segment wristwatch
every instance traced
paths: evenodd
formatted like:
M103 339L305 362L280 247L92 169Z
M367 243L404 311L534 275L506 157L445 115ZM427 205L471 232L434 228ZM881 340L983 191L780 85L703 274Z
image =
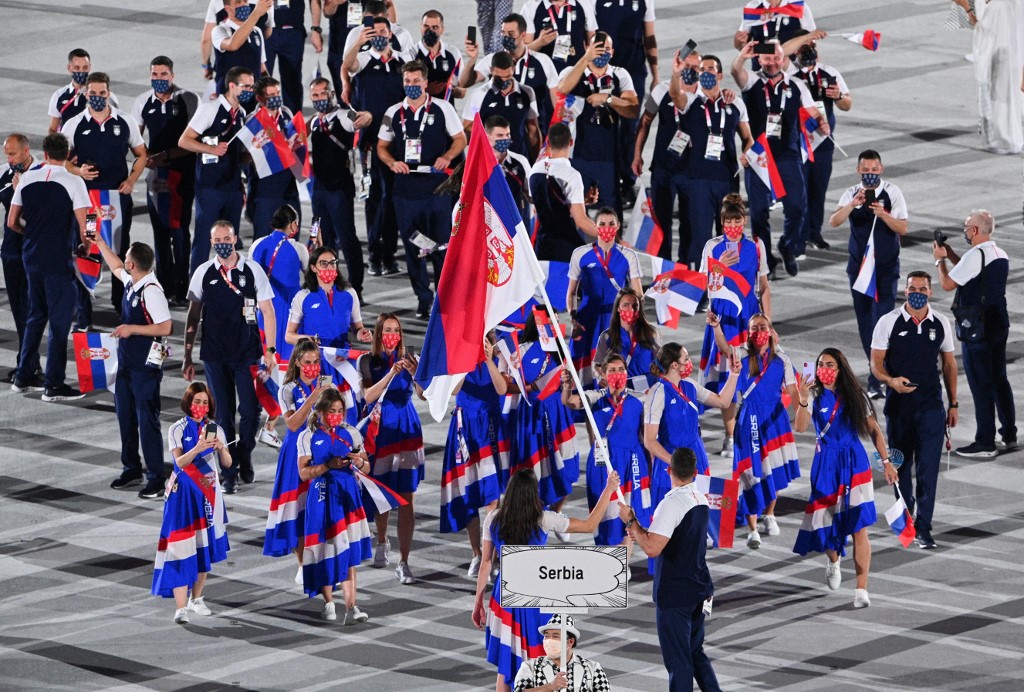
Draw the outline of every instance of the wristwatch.
M953 402L948 405L948 408L953 409L957 409L958 407L958 402Z
M311 26L311 30L319 34L322 34L322 30L321 26L315 25L317 26Z
M266 350L266 353L273 355L277 353L277 349L273 346L269 346Z

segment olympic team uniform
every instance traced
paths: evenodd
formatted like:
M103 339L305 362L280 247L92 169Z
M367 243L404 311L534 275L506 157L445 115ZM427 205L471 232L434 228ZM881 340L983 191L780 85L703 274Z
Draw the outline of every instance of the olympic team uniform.
M638 391L645 391L659 379L651 373L651 367L661 346L660 336L656 332L653 349L633 340L632 335L626 328L620 326L620 340L621 348L617 351L613 351L611 345L611 327L603 331L598 339L594 359L595 366L602 363L610 355L620 355L626 360L627 372L631 382L630 386ZM641 388L641 376L644 383Z
M524 383L533 386L529 392L523 395L529 399L529 403L520 401L516 409L510 473L514 474L522 468L532 467L539 483L539 495L546 505L555 503L571 494L573 485L579 479L579 459L575 444L576 433L573 412L560 401L560 372L559 363L552 353L543 351L539 342L526 342L519 346L518 353Z
M219 461L215 450L211 448L183 468L174 463L174 470L166 486L164 509L151 592L165 598L173 598L173 588L184 586L191 587L196 581L199 574L210 572L213 564L225 560L230 549L226 533L227 515L218 475ZM194 448L205 434L207 421L197 422L189 417L184 417L171 425L168 434L169 451L179 447L185 453ZM223 429L218 425L217 435L222 444L227 444Z
M736 418L733 453L733 476L741 483L737 516L760 515L765 509L789 483L800 476L798 455L787 411L782 402L782 391L785 386L797 384L792 364L787 354L777 351L773 358L762 358L748 353L743 359L736 392L742 392L741 404ZM758 375L750 374L750 366L755 358L758 364Z
M607 389L584 391L590 403L597 428L606 441L611 469L619 473L624 503L632 507L641 525L648 525L653 511L648 468L648 455L643 445L644 405L642 395L627 389L615 399ZM612 502L601 522L594 540L596 545L620 545L626 534L618 514L617 503ZM607 483L610 465L595 463L595 452L592 447L587 463L586 471L588 506L593 510Z
M297 431L288 430L279 452L277 466L266 525L263 555L275 557L287 555L303 545L306 498L310 482L301 480L298 471L297 441L305 428L301 428ZM303 406L316 386L316 382L307 385L298 379L282 386L279 394L280 406L283 411L296 411Z
M360 484L355 475L356 471L350 465L342 469L331 469L325 474L309 481L304 523L303 578L303 590L310 597L319 595L324 587L333 586L348 579L350 569L373 557L373 546ZM331 429L317 427L314 431L307 428L300 432L296 444L298 457L311 456L310 466L322 465L334 457L345 458L352 450L362 445L364 439L354 427L344 424Z
M270 283L273 294L272 302L274 306L277 330L276 337L277 356L279 361L287 363L290 358L293 346L285 341L289 311L293 298L302 286L303 276L308 264L309 253L305 247L280 230L274 230L268 235L257 239L250 248L249 257L263 268ZM258 313L258 321L262 332L264 328L262 313Z
M847 538L863 528L874 524L876 519L872 474L867 454L856 430L850 426L842 405L831 391L823 390L820 396L810 401L811 415L817 436L816 450L811 469L811 493L793 551L801 555L832 550L844 556Z
M712 392L689 379L682 379L678 387L661 377L648 391L644 407L644 424L659 425L657 440L671 455L677 448L685 447L693 450L697 458L697 473L710 475L708 458L701 437L699 421L699 405L705 403ZM653 506L657 507L671 487L667 463L654 457L652 465L651 489Z
M412 376L404 368L392 381L380 400L380 420L374 450L367 450L372 467L372 476L395 492L415 492L425 475L425 462L421 423L414 405L411 400L414 390ZM365 354L359 359L359 367L362 379L373 384L383 379L391 368L397 356L395 352L382 351L380 356Z
M480 363L475 370L467 374L456 397L456 407L452 416L443 460L440 517L440 532L445 533L457 533L464 529L480 510L499 498L501 491L498 469L507 468L510 445L502 398L495 389L486 363Z

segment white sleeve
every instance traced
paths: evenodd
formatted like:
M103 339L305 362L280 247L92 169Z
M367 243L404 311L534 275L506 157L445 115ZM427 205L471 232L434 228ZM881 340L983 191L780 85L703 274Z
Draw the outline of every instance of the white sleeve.
M353 444L353 448L360 448L363 444L363 437L360 432L356 427L346 424L344 426L349 433L352 439Z
M803 16L800 21L801 28L809 32L812 32L816 30L816 23L813 17L810 7L804 4Z
M396 104L388 109L383 116L378 134L378 140L391 143L394 139L393 122L394 115L402 104Z
M355 290L351 286L345 289L346 291L351 297L353 301L353 306L350 315L350 324L361 324L362 322L361 310L358 295Z
M57 106L59 98L63 91L63 87L55 91L52 95L50 99L47 112L51 118L61 118L61 113Z
M482 543L493 543L492 538L492 527L497 511L490 511L484 519L481 526L481 539Z
M860 188L860 186L856 185L846 189L840 198L837 206L842 207L851 203L856 193Z
M211 127L214 121L219 108L219 103L215 101L201 104L197 109L190 121L188 127L200 135Z
M657 534L661 536L671 537L676 529L685 517L685 512L678 501L674 497L668 501L664 500L656 507L648 532Z
M897 309L881 317L876 324L872 333L871 350L887 351L889 347L890 336L895 318L898 317L899 307Z
M692 380L688 380L694 385L698 402L702 404L706 403L711 395L715 393Z
M462 120L472 121L475 115L479 112L482 101L481 91L478 86L471 89L468 96L465 100L462 116ZM481 86L487 87L486 83Z
M74 133L78 119L77 115L64 123L60 129L60 133L63 134L68 141L70 147L73 151L75 145L74 142Z
M936 317L943 325L945 334L940 349L942 353L951 353L955 351L953 340L953 330L948 320L945 316L938 313L934 313Z
M184 427L182 420L180 419L171 425L168 431L168 451L173 452L174 449L182 449L182 439Z
M783 385L785 386L794 385L794 387L797 383L795 371L793 364L789 356L784 353L779 354L784 364L784 376Z
M646 22L650 22L652 23L656 21L655 14L654 4L654 0L647 0L646 5L646 11L642 21Z
M130 114L122 112L122 116L127 124L129 131L129 147L134 148L145 144L142 136L139 121Z
M490 76L490 68L493 54L487 54L477 61L474 67L475 71L481 75L485 79Z
M206 272L207 263L203 262L193 273L190 280L188 290L188 297L190 301L202 302L203 292L203 282Z
M568 531L570 519L566 514L549 511L544 511L541 520L541 528L545 533L555 532L564 533Z
M303 273L308 270L309 258L309 252L305 245L297 241L293 240L291 241L300 260L301 270Z
M577 170L569 168L570 174L564 179L566 188L565 191L566 195L566 199L570 205L575 204L584 204L585 196L585 192L581 176Z
M311 445L312 431L306 428L299 435L296 441L297 457L311 456Z
M306 289L302 289L293 297L288 318L288 322L298 325L302 325L303 313L303 303L306 297L310 292Z
M806 108L816 107L814 99L808 87L802 80L796 79L789 80L796 86L800 94L801 105ZM822 113L823 117L826 114Z
M533 25L537 9L541 0L528 0L521 7L519 14L526 19L527 25L526 33L537 35L539 32L539 27Z
M214 27L211 33L211 40L214 50L220 52L225 52L222 47L222 45L225 40L229 40L232 34L225 25L222 23Z
M644 404L644 424L658 425L660 424L665 405L665 396L664 385L658 382L649 389Z
M589 245L579 247L574 250L571 256L567 276L570 281L574 280L578 281L581 275L581 263L583 255L590 249Z
M767 276L769 272L769 268L767 256L763 241L759 238L755 238L758 247L760 260L759 263L758 276Z
M559 82L558 72L553 62L547 55L534 53L535 57L539 56L541 64L547 78L546 84L549 89L555 89Z
M223 7L223 3L219 0L210 0L205 18L205 22L211 24L217 24L216 15L219 9Z
M169 311L168 303L162 287L158 287L161 289L156 291L143 289L141 296L141 300L154 324L159 324L170 321L172 317ZM149 284L148 285L144 288L148 288Z
M145 104L148 100L149 91L138 96L133 103L130 114L137 124L141 125L143 121L143 109Z
M635 93L635 87L631 75L624 68L617 70L619 79L620 93L633 92Z
M257 301L272 300L274 296L273 290L267 277L262 267L256 261L248 260L253 264L252 269L257 291Z
M741 99L737 99L733 104L737 109L739 113L739 122L744 123L749 123L748 111L744 101Z
M642 272L640 266L638 253L628 248L623 248L625 254L629 265L628 276L629 279L638 278L642 280Z
M368 64L372 56L370 56L368 51L358 52L356 57L357 59L357 69L353 72L349 73L352 75L357 74L364 70Z
M982 250L973 248L961 257L960 261L949 270L948 274L949 278L959 286L963 286L981 273L982 267Z
M577 4L583 11L585 23L585 30L593 32L599 29L595 13L594 5L590 2L586 0L579 0Z
M281 386L278 399L282 411L295 411L296 409L294 398L294 393L296 386L293 381Z
M464 130L462 122L451 103L443 100L434 100L439 105L445 117L445 121L446 131L450 137L454 138L460 134L464 134Z
M889 194L892 207L890 214L895 218L904 220L908 218L908 209L902 192L898 186L886 184L886 190Z

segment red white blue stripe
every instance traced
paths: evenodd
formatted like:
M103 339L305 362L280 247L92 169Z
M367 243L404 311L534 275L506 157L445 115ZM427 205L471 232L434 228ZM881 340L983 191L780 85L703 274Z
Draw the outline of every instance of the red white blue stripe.
M870 297L876 301L878 300L877 282L876 269L874 224L873 224L865 251L858 274L852 287L854 290Z
M655 277L645 296L654 299L659 324L677 328L680 314L694 315L701 298L707 287L707 277L703 273L688 269L684 266L662 258L650 256L652 269Z
M93 332L73 333L73 347L79 382L79 388L83 393L99 389L114 391L118 361L116 340L108 334Z
M871 51L877 51L881 38L881 33L870 29L863 32L848 34L843 34L843 37L852 42L859 44L863 47Z
M765 133L762 133L751 147L745 154L752 170L769 190L774 201L783 198L786 194L784 186L776 165Z
M707 475L697 474L694 481L697 490L705 495L709 503L709 513L708 532L716 548L732 548L735 530L739 485L736 481Z
M239 140L251 154L253 164L258 176L264 178L287 169L296 164L296 158L284 134L275 121L264 108L260 108L243 126L237 135Z
M641 252L654 255L659 253L664 237L664 232L653 213L653 208L647 188L641 187L631 215L629 224L623 235L623 243Z
M902 497L898 497L896 501L884 514L887 521L891 529L895 533L903 547L909 547L916 537L916 529L913 520L907 507Z

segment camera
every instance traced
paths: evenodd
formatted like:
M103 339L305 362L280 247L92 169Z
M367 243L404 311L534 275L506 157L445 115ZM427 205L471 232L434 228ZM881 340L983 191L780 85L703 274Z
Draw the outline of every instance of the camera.
M947 236L939 229L934 229L934 241L939 245L945 245L947 240Z

